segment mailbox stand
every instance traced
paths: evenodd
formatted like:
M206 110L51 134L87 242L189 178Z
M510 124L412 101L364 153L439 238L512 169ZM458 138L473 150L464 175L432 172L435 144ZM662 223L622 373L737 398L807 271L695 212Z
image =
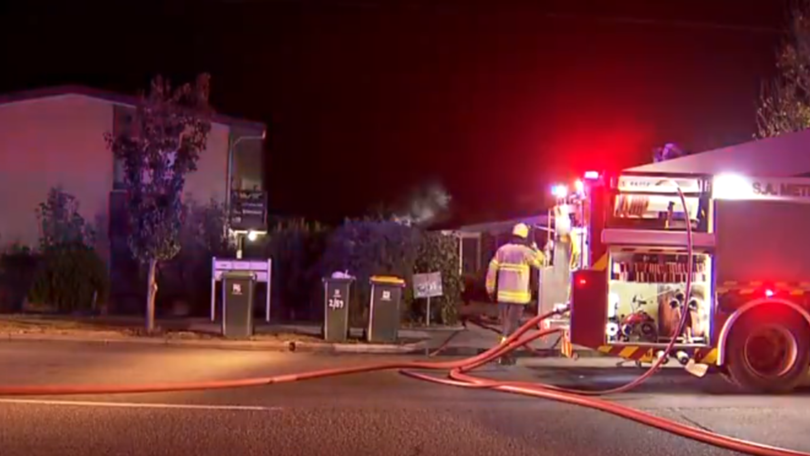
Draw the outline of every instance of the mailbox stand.
M213 256L212 264L210 319L212 322L216 320L216 283L222 281L223 273L230 272L250 272L255 273L255 281L258 283L267 283L265 307L265 321L270 322L272 279L272 260L268 259L265 261L230 259L219 259Z

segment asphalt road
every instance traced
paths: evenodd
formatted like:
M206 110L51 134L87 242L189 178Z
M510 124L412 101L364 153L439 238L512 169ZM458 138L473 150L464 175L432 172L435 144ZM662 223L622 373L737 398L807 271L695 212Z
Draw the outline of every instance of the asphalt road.
M93 396L0 398L0 452L3 456L70 455L318 455L525 455L728 455L733 453L694 442L592 410L508 394L440 386L408 379L392 371L264 387L200 392ZM0 384L98 384L241 378L405 358L362 356L340 357L297 354L149 347L115 344L106 346L71 344L0 342ZM634 393L617 396L614 400L680 421L737 437L810 452L807 432L810 421L810 394L802 393L788 397L763 397L728 394L726 385L720 378L692 379L679 369L667 369ZM640 371L595 361L528 361L523 365L509 368L485 367L481 375L502 379L535 380L588 388L615 386L632 378Z

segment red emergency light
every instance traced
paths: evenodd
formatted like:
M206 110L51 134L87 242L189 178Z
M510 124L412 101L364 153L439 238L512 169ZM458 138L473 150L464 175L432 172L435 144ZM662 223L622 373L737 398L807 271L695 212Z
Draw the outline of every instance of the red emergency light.
M772 298L777 296L777 294L780 294L780 290L772 283L763 283L753 292L757 295L759 295L765 298Z

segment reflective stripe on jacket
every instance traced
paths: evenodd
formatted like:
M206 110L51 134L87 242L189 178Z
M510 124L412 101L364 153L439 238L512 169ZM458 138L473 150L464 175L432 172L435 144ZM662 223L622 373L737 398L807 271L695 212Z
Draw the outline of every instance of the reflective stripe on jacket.
M490 262L486 278L486 290L490 295L496 292L497 284L497 294L496 298L498 302L521 304L528 304L531 300L531 292L530 288L531 268L538 268L542 267L544 256L539 250L520 244L509 243L499 248Z

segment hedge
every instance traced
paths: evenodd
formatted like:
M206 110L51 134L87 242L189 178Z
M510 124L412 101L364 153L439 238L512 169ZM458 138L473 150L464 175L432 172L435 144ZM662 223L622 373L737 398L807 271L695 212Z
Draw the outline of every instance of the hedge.
M460 263L458 243L459 241L457 237L439 232L428 232L423 235L415 267L415 271L420 273L441 272L443 293L441 297L431 299L431 312L430 321L445 324L455 324L458 318L457 305L461 299L464 284L460 272ZM424 311L418 315L424 318Z
M456 305L460 298L462 284L459 273L458 242L455 237L439 233L425 232L418 228L392 221L349 220L330 235L321 264L322 275L328 275L336 271L347 271L357 278L350 306L350 320L353 325L362 326L367 322L370 289L369 280L372 275L391 275L405 279L408 285L404 293L402 305L403 320L415 320L424 321L424 303L413 301L412 280L414 272L442 272L444 297L432 300L432 322L451 324L456 322Z
M269 231L264 241L264 257L272 258L272 279L273 307L276 316L289 320L320 320L323 314L320 289L321 275L319 268L319 261L324 251L328 230L321 224L300 219L277 222Z

